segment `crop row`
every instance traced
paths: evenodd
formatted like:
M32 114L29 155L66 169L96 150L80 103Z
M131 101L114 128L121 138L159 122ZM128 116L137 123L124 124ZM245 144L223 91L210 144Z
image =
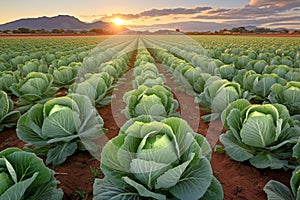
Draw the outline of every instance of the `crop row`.
M155 61L147 49L148 48L167 71L173 74L173 79L185 85L195 97L195 101L205 108L207 115L201 117L209 122L220 118L227 131L220 136L220 140L229 156L236 161L248 161L257 168L294 169L299 165L299 141L300 92L298 64L299 58L298 53L283 49L279 51L255 51L256 55L239 48L222 52L219 57L210 58L211 52L207 52L200 46L184 40L174 43L174 35L163 39L153 36L138 38L130 36L119 36L107 41L91 50L89 46L75 51L67 51L50 62L45 57L46 53L27 58L27 55L17 54L11 57L2 56L0 61L5 68L0 74L0 101L3 106L0 110L0 129L13 126L17 121L17 136L27 144L24 151L13 148L0 152L0 183L0 200L15 194L20 198L40 198L62 199L63 191L56 188L59 182L53 176L54 172L46 167L40 159L30 152L46 155L45 164L60 165L77 150L88 150L93 156L102 150L97 141L105 135L104 121L95 108L110 104L112 90L116 85L118 79L129 69L128 64L134 50L138 48L133 74L135 78L132 83L133 90L127 92L123 97L126 107L123 112L128 120L121 128L118 135L105 145L101 155L101 169L106 178L95 180L94 189L95 199L108 199L119 196L126 198L183 199L223 199L222 187L213 175L209 161L211 157L211 148L205 137L195 133L185 121L180 118L177 112L178 104L171 91L165 84L166 78L158 72ZM283 194L274 194L276 186L283 188L290 197L297 196L297 173L296 169L291 181L292 193L275 181L271 181L265 188L269 196ZM74 54L79 55L81 50L85 52L83 58L75 61L71 59ZM61 97L56 97L64 87L69 95ZM24 162L15 162L20 156L24 157ZM42 178L43 189L37 189ZM58 64L57 59L61 60L62 65ZM227 53L231 61L226 60ZM20 63L11 62L19 59ZM10 96L16 100L15 105ZM31 169L26 172L21 169ZM45 173L47 178L41 177Z

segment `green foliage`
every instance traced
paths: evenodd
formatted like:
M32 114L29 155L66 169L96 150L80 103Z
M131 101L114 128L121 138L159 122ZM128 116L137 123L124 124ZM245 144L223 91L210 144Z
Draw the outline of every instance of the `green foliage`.
M103 134L103 121L101 117L93 106L88 97L77 94L73 94L63 97L55 98L46 102L44 105L40 104L35 105L19 119L17 126L17 136L22 140L26 142L30 145L34 146L33 152L37 152L42 149L47 153L46 165L52 163L53 166L57 166L63 163L67 157L73 154L77 149L82 150L83 147L91 152L95 152L99 149L95 143L94 145L94 140Z
M187 80L194 90L195 92L200 93L204 91L206 81L212 76L210 74L201 72L200 68L194 68L192 67L185 71L184 76Z
M226 79L230 81L234 78L237 73L237 70L234 66L230 65L223 65L221 66L215 70L215 75L217 75L221 77L222 79Z
M195 102L200 104L204 106L208 109L210 110L211 114L202 116L202 118L206 121L213 121L220 117L222 111L226 109L227 105L235 100L243 98L243 94L239 84L234 82L231 82L225 79L220 79L219 77L213 76L206 81L206 82L204 91L200 94L196 96L195 101Z
M284 86L283 86L279 84L275 84L271 87L271 91L269 96L268 97L271 103L279 103L285 105L288 109L291 115L300 115L300 82L296 82L292 81L293 82L289 82Z
M128 55L126 54L124 55L119 57L108 62L104 63L102 63L99 67L99 72L106 72L112 77L115 79L119 78L128 68L127 62L128 58Z
M285 85L288 82L282 78L278 77L278 75L274 74L263 74L263 75L255 73L255 72L251 70L246 72L243 76L241 85L244 90L248 91L251 96L252 94L252 98L259 102L263 102L263 101L267 100L268 96L269 95L271 91L271 87L275 84Z
M281 183L277 181L273 180L271 180L265 185L264 190L266 192L268 199L269 200L298 200L300 197L300 192L299 194L300 188L300 171L298 166L293 172L293 174L290 180L290 184L291 188L290 190L288 187Z
M76 65L74 67L70 66L62 66L56 69L50 70L52 75L53 75L54 80L53 83L58 86L63 87L69 88L68 87L69 85L73 83L76 80L78 68Z
M0 200L13 199L26 199L30 200L39 199L44 199L55 200L63 198L63 191L57 188L57 186L60 182L55 179L54 174L55 172L46 167L43 162L42 159L38 158L35 154L22 151L17 148L9 148L0 152Z
M150 87L154 86L155 85L164 85L166 81L165 77L161 74L159 74L159 73L155 65L155 64L147 62L143 62L139 64L141 65L135 67L134 70L133 74L135 77L136 78L132 81L132 85L134 89L137 89L140 85L144 85Z
M14 83L18 83L19 81L19 77L17 73L18 72L7 71L3 71L1 72L0 70L0 90L2 90L9 94L11 94L11 92L10 88Z
M15 126L15 125L17 121L20 116L20 112L18 111L13 111L13 102L8 96L5 92L0 90L0 129L0 133L5 127L9 128Z
M52 87L53 77L52 75L39 72L31 72L22 80L18 83L14 83L10 88L11 89L13 94L19 97L17 104L23 106L29 105L29 107L36 103L43 103L53 97L58 88Z
M69 91L71 93L76 93L80 94L85 95L90 98L90 99L94 105L99 106L104 106L110 103L111 101L111 96L107 95L112 91L113 87L112 85L113 81L113 77L111 77L108 73L104 72L99 73L91 74L86 74L85 76L85 80L82 82L71 85Z
M101 169L105 175L105 179L96 179L94 185L94 200L100 199L102 200L115 198L130 199L170 199L174 198L179 199L223 199L222 187L213 175L209 160L211 156L211 149L209 144L204 137L194 132L185 121L179 118L167 118L161 121L154 121L148 116L142 116L127 121L121 129L119 135L107 143L102 151L101 162Z
M137 88L137 89L126 92L123 97L124 102L126 102L126 108L122 111L128 119L136 117L140 115L148 115L158 117L167 117L175 115L176 110L178 107L178 102L173 98L173 94L169 89L165 87L160 85L156 85L152 87L149 87L142 85Z
M292 157L293 147L298 141L300 134L299 127L294 127L288 111L284 105L278 104L251 105L247 100L241 99L231 103L223 112L221 118L223 125L228 131L220 136L220 140L223 144L226 151L232 159L239 161L244 161L249 160L252 165L258 168L267 168L269 167L273 169L286 168L294 168L295 163L291 163L289 162Z
M28 61L23 65L24 64L19 64L18 67L18 71L19 71L21 76L24 77L25 77L31 72L39 72L48 73L48 65L46 63L39 61L41 60L35 59L31 59L33 60Z

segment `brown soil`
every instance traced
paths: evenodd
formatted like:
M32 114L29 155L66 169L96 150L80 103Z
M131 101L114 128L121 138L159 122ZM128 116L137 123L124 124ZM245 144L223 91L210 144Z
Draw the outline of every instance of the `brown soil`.
M224 191L224 199L229 200L247 200L258 199L260 200L267 199L263 189L264 185L271 179L275 179L289 186L289 180L291 176L291 171L275 170L266 169L264 170L259 170L253 167L248 162L242 163L231 160L226 154L213 152L211 163L215 175L221 183ZM56 178L61 182L60 187L65 191L64 200L75 199L82 199L85 194L85 199L92 199L93 181L95 177L102 177L102 174L98 171L100 163L96 160L87 152L77 152L71 156L60 166L53 169L56 171ZM194 97L187 95L181 87L173 82L168 74L161 69L158 64L160 72L164 74L167 80L167 84L172 90L175 97L180 103L180 114L191 126L197 132L206 136L211 145L219 144L218 137L220 133L225 131L219 120L211 123L205 123L198 117L204 114L200 109L199 105L194 103ZM128 71L125 76L126 80L118 82L117 90L113 93L117 97L113 99L112 104L98 109L105 123L104 127L107 129L106 137L111 138L117 135L120 127L127 119L119 112L126 106L122 99L123 94L131 89L132 71ZM16 147L23 148L24 142L20 141L16 135L15 129L9 129L0 133L0 151L9 147ZM133 63L136 51L131 60L131 68ZM60 91L65 94L65 90ZM78 195L82 192L84 195Z

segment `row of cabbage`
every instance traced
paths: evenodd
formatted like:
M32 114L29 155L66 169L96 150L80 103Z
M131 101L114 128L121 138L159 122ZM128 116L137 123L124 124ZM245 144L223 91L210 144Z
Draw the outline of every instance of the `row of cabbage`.
M26 65L38 65L34 68L40 68L41 71L50 66L55 67L66 66L73 62L81 62L87 56L89 52L92 48L96 47L96 40L89 40L89 39L79 42L73 38L74 39L30 39L26 39L1 39L0 48L0 71L5 71L9 70L13 71L23 69L24 69L24 74L30 66Z
M171 73L178 73L189 81L197 93L195 100L202 105L209 109L212 113L202 118L208 121L214 120L221 116L224 127L230 131L225 135L220 138L223 143L228 143L225 147L225 150L228 145L227 153L234 159L240 161L244 161L249 159L254 160L252 164L259 168L264 168L268 167L275 168L287 168L291 167L288 162L292 155L298 154L295 152L293 153L293 147L298 141L300 132L299 128L296 124L299 113L294 111L300 106L296 106L299 89L299 82L290 82L285 86L276 83L272 88L274 92L269 95L269 98L273 97L273 105L266 102L262 105L251 105L247 99L250 99L254 96L248 91L243 91L238 82L231 82L226 79L199 72L195 67L183 60L164 50L154 50L159 60L164 64L169 67ZM235 126L227 124L228 116L233 117L233 114L229 115L230 111L239 108L242 113L237 112L236 117L228 120L236 122ZM246 122L253 112L258 115L256 119L247 125ZM231 143L229 143L231 140L222 139L230 136L233 131L235 133L231 139L236 139ZM275 103L276 99L282 98L280 103L284 103L285 105ZM246 79L251 87L251 79L246 76ZM258 160L254 155L263 153ZM258 85L264 89L258 91L265 90L263 82ZM258 77L254 77L252 82L258 81ZM286 156L282 157L282 152L286 152ZM279 153L276 157L273 151ZM243 154L247 151L248 157ZM237 153L238 146L241 150ZM274 157L279 159L274 162ZM281 87L281 93L277 92ZM262 115L258 114L260 111L264 114ZM271 115L273 111L277 115ZM290 147L288 152L286 145ZM271 117L268 122L267 116ZM283 149L280 151L278 149L279 147ZM289 102L286 98L290 98ZM265 159L265 156L270 159ZM254 148L261 148L259 150Z
M0 128L10 127L14 126L17 120L17 137L27 143L25 151L15 148L9 148L0 152L0 199L35 199L63 199L63 191L56 188L59 183L54 177L55 172L46 167L42 160L33 153L46 155L46 164L51 164L57 166L63 163L70 155L74 154L76 150L89 150L92 154L98 152L99 146L94 142L105 133L103 126L104 122L95 107L99 102L108 101L106 95L108 95L116 78L114 71L109 75L108 65L121 75L127 68L129 53L98 66L99 73L86 75L80 83L73 84L67 96L55 98L53 96L57 89L52 86L53 78L51 74L46 74L39 72L32 72L27 75L23 84L27 84L28 93L20 86L20 91L23 92L18 98L30 103L30 109L22 115L19 110L14 110L13 102L4 90L0 92L0 101L2 106L0 110ZM35 98L39 93L41 97L37 103ZM133 48L134 43L130 46L126 48ZM114 55L120 50L114 50ZM11 87L17 87L14 83ZM98 56L95 52L93 55ZM79 93L83 90L83 94ZM91 93L85 93L91 91Z
M133 90L129 91L124 94L123 99L127 105L123 112L129 120L122 126L118 135L106 144L102 152L101 161L101 169L105 176L103 179L96 179L94 185L94 199L111 199L119 197L127 199L205 199L223 199L223 194L221 185L213 175L209 161L211 157L211 149L206 139L202 136L195 133L185 121L177 117L172 117L176 112L179 103L174 99L171 91L165 84L165 77L157 71L154 60L144 46L140 40L133 74L135 78L132 82Z
M188 134L184 136L180 133L174 132L194 133L184 121L178 118L170 118L160 119L149 116L149 114L166 117L173 113L176 104L170 92L164 85L165 79L153 68L153 58L144 50L138 55L136 65L144 66L135 68L136 78L133 83L135 90L127 93L124 97L127 107L124 111L128 118L139 116L130 120L123 126L117 139L110 142L111 147L106 158L109 163L118 153L121 157L130 158L130 162L123 160L127 165L123 165L117 159L112 161L120 165L106 169L105 165L100 167L108 177L113 178L114 184L117 188L108 185L107 180L97 180L95 184L97 194L117 195L121 194L128 195L128 190L134 189L133 197L143 196L163 199L173 195L184 200L189 193L192 200L202 196L203 200L209 195L218 195L222 193L204 193L209 186L208 192L213 187L219 187L217 182L212 176L206 177L207 184L199 191L184 182L179 188L177 184L181 176L196 175L193 170L198 170L189 165L197 163L195 158L200 157L202 161L210 158L210 148L205 139L197 134ZM83 75L85 72L98 73L81 76L81 80L70 87L69 92L81 92L85 95L74 94L49 100L48 98L53 98L55 87L50 86L44 91L50 91L51 95L46 95L38 100L30 101L41 94L21 94L22 98L30 102L27 109L35 103L39 103L22 116L18 123L18 136L27 133L26 139L34 146L36 151L48 153L46 162L57 166L77 149L84 150L96 151L97 147L93 140L103 134L103 121L95 109L93 105L104 105L110 101L106 94L111 91L112 82L128 68L126 64L130 55L122 52L123 56L118 57L117 52L127 46L126 52L131 52L137 41L133 39L127 42L121 42L109 49L101 47L95 49L93 54L85 60L84 67L79 67ZM294 168L296 162L290 162L291 155L298 158L298 146L299 130L290 119L289 114L285 107L281 105L252 105L246 100L239 100L230 104L236 98L235 94L240 95L238 84L207 73L203 73L202 69L194 66L186 61L175 56L168 51L158 48L154 52L161 62L170 67L170 71L181 74L193 87L198 94L196 98L202 100L213 113L207 119L212 119L221 116L223 124L229 131L220 138L227 152L233 159L241 161L248 160L255 166L262 168ZM149 167L155 166L152 158L159 159L160 154L156 156L152 155L149 161L154 165L146 165L146 162L140 160L145 158L148 149L158 148L160 153L166 150L165 145L172 146L170 154L176 152L174 157L168 159L175 159L171 166L164 165L165 157L156 167L157 174L153 174ZM11 126L20 113L13 110L12 102L6 93L2 92L1 100L4 104L4 110L1 114L1 124ZM5 187L4 191L9 191L13 184L18 185L18 178L10 178L21 176L12 170L9 163L14 161L5 162L6 157L1 160L3 167L3 180L14 180ZM51 80L51 75L37 72L31 72L39 75L37 81L26 80L28 91L39 91L41 80ZM134 135L130 137L138 136L139 142L135 140L139 144L134 150L124 143L126 135L132 131ZM197 152L191 153L181 142L190 142L188 146L200 146ZM135 157L137 150L142 154L140 158L132 157L132 151ZM226 108L213 110L214 105L220 105ZM178 139L178 145L173 146L172 138ZM169 134L170 128L166 128L166 123L173 131L175 135ZM167 136L162 136L160 130L166 130ZM131 164L137 166L132 169L137 173L131 173ZM55 193L62 195L61 190L54 189ZM247 93L243 92L243 97L250 97ZM58 182L55 181L52 188L56 188ZM153 127L147 127L149 123L154 123ZM217 103L217 96L223 99ZM273 133L257 135L259 131L263 133ZM253 131L254 124L258 131ZM165 124L159 127L159 122ZM155 126L162 128L157 128L151 132ZM208 167L202 170L208 172ZM120 181L120 176L126 177ZM104 51L109 58L105 58ZM110 62L106 60L116 58ZM141 115L148 113L148 117ZM167 141L171 139L172 145ZM173 181L169 183L170 176ZM151 139L153 133L155 139ZM5 157L9 153L3 153ZM159 145L164 142L168 144ZM114 174L117 169L118 173ZM122 144L122 148L118 146Z
M241 37L237 36L231 37L209 37L204 36L200 37L193 37L196 41L202 45L207 50L207 54L212 58L219 59L226 64L234 63L238 57L242 57L254 60L262 60L266 61L270 65L276 64L274 65L282 64L290 66L290 67L299 68L299 38L295 37Z
M288 66L280 65L277 66L273 65L269 65L265 66L263 75L252 69L236 69L235 66L225 65L220 60L216 61L214 59L208 58L204 55L196 55L189 57L189 53L185 50L181 50L174 45L166 43L164 46L167 50L172 49L176 56L169 55L169 59L167 64L173 68L173 69L179 67L182 74L187 73L185 76L196 76L197 80L201 74L207 78L209 73L212 76L217 76L232 82L238 83L243 91L243 96L249 99L253 99L257 102L262 103L262 102L279 103L284 104L289 110L291 115L293 115L296 120L299 118L300 111L298 105L299 101L297 93L299 86L300 72L294 71L294 68L289 68ZM195 61L200 59L202 64L208 61L208 65L204 68L198 65ZM193 87L197 92L202 93L201 88L197 87ZM178 54L187 60L187 63L178 58ZM201 103L207 104L204 99ZM195 77L190 77L187 79L195 79ZM189 60L191 65L186 65ZM193 66L196 70L191 69ZM208 83L213 85L211 81ZM242 92L238 91L239 95Z
M232 79L236 74L237 76L239 70L243 69L252 70L259 74L276 74L280 77L285 79L289 81L299 81L299 73L300 75L299 67L297 63L300 62L300 55L298 47L290 48L292 58L290 58L290 62L284 60L279 62L274 61L282 59L275 56L271 58L272 54L268 55L268 57L262 54L259 56L254 57L243 55L238 56L231 62L226 62L220 57L216 58L212 58L199 44L194 44L190 41L188 41L194 45L188 45L180 43L173 44L167 40L163 39L163 41L156 38L144 38L151 43L155 42L154 43L156 47L160 46L167 50L171 52L175 55L186 60L195 66L200 68L204 73L208 73L212 75L220 75L227 79ZM222 69L223 73L218 70L218 68ZM287 54L282 53L282 57ZM230 77L227 76L230 71ZM188 39L180 39L185 41ZM154 46L149 44L149 47ZM172 37L168 39L172 39Z
M119 41L118 43L110 44L102 45L97 47L91 51L90 55L85 57L82 63L80 62L73 62L67 66L61 66L58 68L48 67L45 65L42 70L38 65L31 62L27 65L25 65L16 71L4 71L0 72L0 90L4 91L10 95L13 94L18 98L17 105L22 112L27 111L34 103L43 103L49 99L54 97L57 92L61 88L68 88L72 84L79 81L87 73L91 72L90 67L95 72L106 71L114 77L126 69L121 70L117 69L113 70L114 66L110 65L108 61L118 56L118 53L126 47L131 46L126 43L122 43ZM121 64L117 64L119 69L123 66Z
M280 77L276 74L259 74L252 70L243 69L238 71L237 76L233 70L228 70L225 74L231 75L233 82L227 77L218 77L216 72L221 72L224 66L216 67L213 74L204 73L201 67L195 67L190 63L175 56L168 51L155 49L153 51L161 62L166 65L176 78L180 75L184 77L194 87L195 91L201 93L196 95L195 101L208 108L213 114L204 117L204 120L212 121L221 116L223 126L227 129L226 133L221 135L220 140L223 144L226 151L231 158L238 161L244 161L249 160L252 165L258 168L268 168L277 169L282 168L286 169L290 168L294 169L299 163L299 142L300 130L296 123L299 121L299 99L300 83L297 81L288 81ZM269 199L275 198L276 199L288 194L290 199L294 199L298 194L299 178L295 175L299 173L297 168L291 180L292 192L288 192L287 188L275 181L271 181L265 188ZM288 66L268 66L264 69L272 69L279 71L283 68L289 68ZM252 104L247 100L253 99L264 104ZM183 58L190 59L183 54ZM279 193L276 188L281 188ZM174 51L175 47L169 47Z

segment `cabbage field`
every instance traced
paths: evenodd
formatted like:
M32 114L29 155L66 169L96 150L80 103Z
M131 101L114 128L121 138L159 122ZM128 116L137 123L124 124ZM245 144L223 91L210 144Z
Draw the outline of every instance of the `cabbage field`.
M121 199L125 200L174 199L190 200L257 199L291 200L300 199L300 37L209 36L159 35L117 35L112 37L103 36L31 38L0 38L0 200L13 199L92 199L96 200Z

